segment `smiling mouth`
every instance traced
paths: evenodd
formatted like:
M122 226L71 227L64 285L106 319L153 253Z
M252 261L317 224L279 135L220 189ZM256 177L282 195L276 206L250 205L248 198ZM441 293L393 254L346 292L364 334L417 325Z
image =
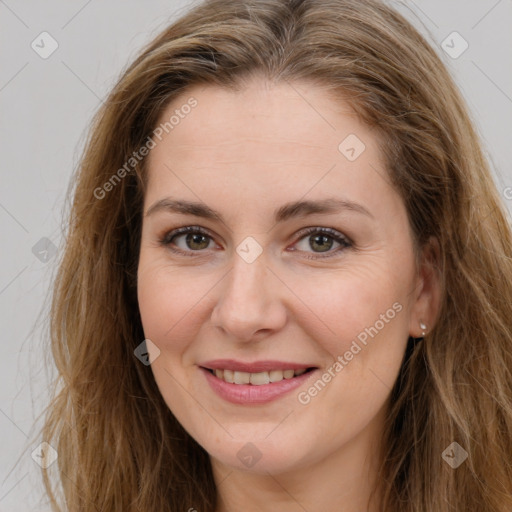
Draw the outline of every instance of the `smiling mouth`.
M219 379L231 384L246 385L250 384L256 386L264 385L285 380L290 380L316 369L317 368L312 367L305 369L304 368L295 370L291 369L283 370L273 370L254 373L239 371L203 368Z

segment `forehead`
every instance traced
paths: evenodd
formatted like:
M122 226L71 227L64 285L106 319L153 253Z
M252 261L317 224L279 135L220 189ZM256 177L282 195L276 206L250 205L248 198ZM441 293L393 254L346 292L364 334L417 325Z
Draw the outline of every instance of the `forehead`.
M388 185L376 134L360 120L348 103L336 99L323 88L304 82L286 82L272 83L256 79L236 91L212 85L195 86L188 89L168 105L159 120L159 124L168 128L151 151L148 159L149 185L147 194L152 199L157 199L164 189L177 189L190 196L191 192L199 197L214 194L227 200L231 194L249 190L271 199L273 191L284 199L294 200L307 193L315 195L338 190L355 200L379 202L381 196L393 191L382 190ZM191 103L191 98L196 102L193 108L183 107ZM174 116L171 129L169 121Z
M273 152L273 145L277 148L292 145L306 149L330 148L336 150L343 134L350 130L358 132L361 138L369 139L369 130L359 119L348 103L335 99L319 86L302 82L283 82L271 83L261 78L255 78L236 91L213 85L203 85L191 87L172 101L161 115L159 123L163 125L182 110L189 112L181 115L178 123L169 130L168 137L174 141L174 150L185 152L191 144L195 150L222 153L222 145L235 144L243 139L246 145L266 143ZM195 98L196 106L190 110L186 104Z

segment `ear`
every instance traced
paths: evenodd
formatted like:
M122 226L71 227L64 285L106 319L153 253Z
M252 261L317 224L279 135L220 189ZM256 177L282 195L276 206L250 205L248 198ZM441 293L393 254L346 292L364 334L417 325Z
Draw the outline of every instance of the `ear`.
M422 252L420 267L418 271L415 287L415 302L412 308L410 319L409 332L410 336L417 338L422 336L423 330L428 334L433 328L438 317L441 300L442 286L439 242L435 237L431 237ZM426 328L422 330L420 323L426 324Z

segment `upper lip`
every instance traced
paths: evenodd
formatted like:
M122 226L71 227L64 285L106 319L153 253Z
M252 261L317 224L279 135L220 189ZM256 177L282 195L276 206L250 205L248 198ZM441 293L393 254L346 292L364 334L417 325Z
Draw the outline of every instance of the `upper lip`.
M294 370L307 369L315 366L311 364L307 364L291 362L272 360L263 360L251 362L246 362L229 359L217 359L215 360L207 361L201 364L202 367L213 370L228 370L255 373L274 370Z

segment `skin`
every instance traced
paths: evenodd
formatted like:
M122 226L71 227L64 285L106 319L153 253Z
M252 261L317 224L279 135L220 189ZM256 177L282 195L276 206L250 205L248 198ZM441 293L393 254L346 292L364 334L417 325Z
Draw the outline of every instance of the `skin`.
M225 222L161 210L144 216L138 274L138 299L145 334L161 351L150 367L165 401L182 425L209 452L219 495L217 512L266 511L342 510L348 512L368 510L366 504L373 486L388 398L400 368L408 336L421 337L420 321L432 329L439 306L439 280L426 256L419 268L415 268L412 237L403 201L389 183L374 132L360 122L348 105L330 97L324 89L304 83L274 83L254 78L238 93L215 86L194 86L173 101L161 116L163 122L193 95L199 104L152 149L148 158L149 181L144 203L144 213L163 197L202 202L223 215ZM197 365L211 359L230 358L246 361L270 359L306 363L319 367L313 382L331 367L364 329L372 326L397 302L403 307L306 406L298 401L298 393L312 387L312 381L268 404L238 405L228 403L212 391ZM285 203L302 199L314 200L341 196L367 207L372 217L349 210L294 218L275 224L272 212ZM173 239L173 246L194 255L178 255L158 241L167 233L179 227L200 225L212 234L201 243L187 242L186 234ZM353 247L345 248L332 238L314 245L319 233L300 234L307 227L330 227L353 241ZM367 146L357 159L350 162L337 148L349 134L354 134ZM264 252L249 264L235 250L248 235L256 239ZM243 464L236 453L250 441L262 456L251 468Z

